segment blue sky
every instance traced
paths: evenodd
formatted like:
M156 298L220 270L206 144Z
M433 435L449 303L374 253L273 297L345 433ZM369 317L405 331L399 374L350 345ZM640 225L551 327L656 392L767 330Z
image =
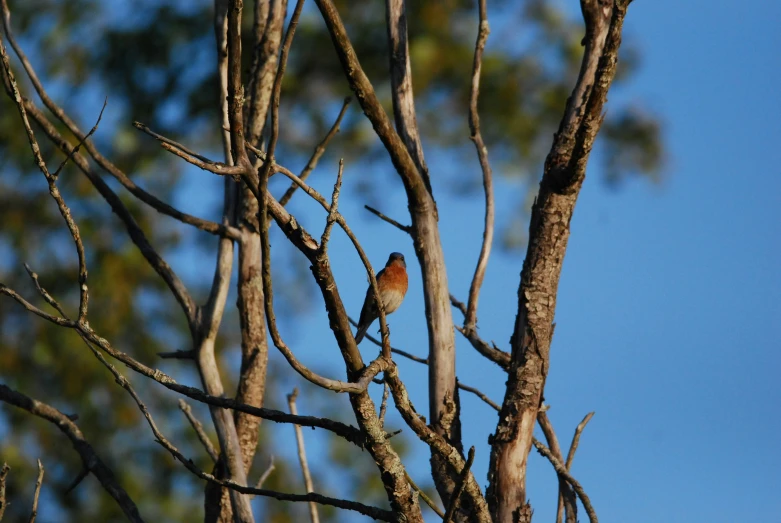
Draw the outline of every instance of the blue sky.
M634 80L609 96L613 102L640 99L664 121L669 157L661 184L633 179L615 191L604 187L598 161L593 161L572 222L572 233L560 285L550 372L545 395L562 446L567 447L575 427L589 410L597 412L583 435L572 473L583 484L603 522L690 522L781 521L778 435L781 431L781 354L781 278L777 272L781 255L781 103L777 94L781 83L781 2L750 2L740 9L734 2L637 0L630 7L624 38L641 48L643 63ZM343 198L339 205L377 268L392 250L407 254L411 288L403 305L390 319L393 345L423 356L428 350L419 272L409 237L367 214L358 198ZM482 231L482 199L454 197L436 176L447 169L478 169L478 165L453 165L446 156L427 156L439 205L451 292L465 299L479 250ZM517 306L516 292L524 253L494 250L481 295L479 314L480 335L507 349ZM321 305L294 322L281 324L284 335L302 361L338 379L344 372ZM466 393L462 397L465 446L478 448L474 469L481 485L487 484L488 436L495 429L497 413ZM331 249L339 290L352 315L358 316L367 283L361 264L342 234L335 233ZM502 401L505 376L458 337L457 364L459 379ZM551 521L555 515L556 477L548 462L532 452L527 489L537 521ZM426 368L399 358L400 372L419 411L426 412ZM201 212L203 200L191 198L203 190L209 175L189 171L176 202L185 210ZM291 207L307 228L319 234L324 218L323 211L299 194ZM497 174L497 204L500 220L517 205L517 188ZM388 192L381 210L403 222L409 222L400 182L397 191ZM187 255L172 258L173 267L191 277L212 272L211 260L194 266ZM412 476L425 482L429 452L417 443L409 463ZM336 166L321 165L311 183L329 195ZM327 435L305 430L313 462L324 448ZM363 166L346 165L345 187L355 183ZM273 426L275 441L291 441L291 427ZM298 401L301 414L316 414L303 394ZM314 482L334 486L326 469ZM375 348L367 342L361 345L366 360L374 355ZM391 427L403 426L397 415L389 417ZM559 4L578 10L575 0Z

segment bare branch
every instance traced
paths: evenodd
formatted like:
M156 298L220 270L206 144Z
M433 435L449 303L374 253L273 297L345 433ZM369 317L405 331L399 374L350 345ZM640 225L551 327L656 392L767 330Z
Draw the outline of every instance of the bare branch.
M396 227L402 231L412 235L412 227L404 225L393 219L385 215L379 211L367 205L363 205L365 209L379 217L379 218Z
M415 111L407 29L407 18L405 10L405 0L386 0L386 23L389 45L391 91L396 129L423 179L429 193L433 194L431 187L428 171L425 161Z
M284 24L287 8L287 0L255 0L255 18L253 22L253 32L254 46L247 90L248 107L246 109L245 130L248 143L258 143L267 118L273 86L273 78L278 66L278 58L284 30Z
M475 388L464 384L459 381L457 381L458 388L465 391L469 392L475 395L498 412L500 410L500 406L489 398L486 394Z
M195 418L191 408L184 400L180 399L179 402L179 408L187 418L207 452L215 463L219 460L219 455L205 431L200 421Z
M551 463L558 474L566 479L575 491L588 514L590 523L598 523L598 519L589 498L580 484L570 474L565 468L563 464L557 459L545 445L534 439L533 444L540 454L547 458Z
M397 409L406 423L420 439L430 447L432 452L442 457L455 473L459 474L464 470L465 462L462 455L442 436L438 434L421 419L412 405L403 382L398 378L398 369L394 366L386 371L385 377L390 387ZM480 488L472 473L467 470L465 486L465 490L474 509L475 521L481 523L487 523L491 522L486 502L482 495Z
M325 255L327 252L327 245L330 238L331 232L338 213L338 199L341 188L344 163L343 159L340 159L337 177L332 195L329 213L326 222L325 228L321 238L319 250L321 251L321 255Z
M376 95L372 85L362 68L350 41L343 23L332 0L315 0L328 29L344 71L351 88L355 93L358 101L378 136L388 151L392 161L403 180L408 193L421 205L431 205L430 194L425 186L425 183L403 141L393 129L391 122Z
M405 470L405 475L407 480L412 487L429 507L433 511L442 518L444 518L444 512L437 506L436 502L429 497L414 481L409 474Z
M580 437L585 427L591 419L594 416L595 412L589 412L584 418L578 425L576 428L566 461L566 467L568 471L572 464L573 459L578 446Z
M494 346L492 347L478 336L474 330L467 330L466 328L455 325L455 327L470 343L479 353L506 371L509 369L510 363L510 355L506 352L502 351Z
M99 115L95 124L85 137L81 139L77 145L72 151L61 163L53 175L54 178L57 178L64 167L67 163L79 150L86 140L96 132L99 124L102 119L103 114L107 105L107 97L100 111Z
M195 357L195 352L192 348L188 350L180 350L168 352L160 352L156 354L162 359L172 359L193 360Z
M221 225L179 211L139 187L122 171L102 155L88 138L57 104L49 97L33 68L23 51L16 41L10 26L10 13L6 0L0 0L3 13L3 22L6 35L11 45L21 62L26 73L43 103L80 141L99 166L115 178L132 194L140 200L161 213L172 217L182 222L214 234L223 235L229 233ZM25 100L25 105L29 113L32 102Z
M307 460L303 436L303 432L299 425L294 425L299 460L307 493L313 492L314 488ZM293 392L287 396L289 409L291 414L297 415L296 399L298 395L298 389L294 388ZM310 517L311 523L319 523L319 517L316 504L310 501L309 506Z
M67 495L71 493L89 474L89 470L84 467L65 490L64 493Z
M260 477L256 485L257 490L263 487L262 486L271 474L275 469L275 459L272 454L269 459L269 463L266 469Z
M87 160L79 154L74 154L71 159L87 177L100 194L109 204L112 210L123 222L130 238L138 248L149 264L163 279L182 308L191 329L194 327L196 306L183 283L172 269L150 244L146 236L121 200L101 177L92 168ZM29 101L25 100L24 104L29 116L31 116L55 145L59 147L63 153L69 156L73 148L59 133L46 116Z
M135 504L118 482L111 471L102 461L85 438L76 424L70 420L67 416L51 406L30 398L0 383L0 400L27 411L52 423L70 439L76 452L80 455L84 467L94 474L103 487L115 500L130 521L142 523L142 519Z
M293 423L328 430L356 445L363 447L365 441L363 436L357 428L325 418L319 418L311 416L295 416L276 410L245 405L228 398L211 396L195 388L179 384L172 378L158 369L153 369L139 362L125 353L116 349L106 340L97 335L90 327L77 324L69 319L52 316L39 309L25 300L18 293L0 283L0 293L10 296L31 312L58 325L76 330L85 336L89 341L114 358L140 374L152 379L167 388L197 401L207 404L243 412L278 423Z
M566 519L567 523L577 523L577 504L575 494L563 476L558 476L559 484L559 489L557 505L561 502L566 509ZM560 462L564 462L561 449L552 424L545 411L539 411L537 417L538 423L545 436L551 454Z
M494 204L492 172L488 158L488 153L481 134L478 104L483 54L490 30L487 14L487 0L479 0L479 29L475 48L470 95L469 114L470 138L474 142L482 171L485 199L485 214L483 240L478 261L470 288L467 311L465 315L464 328L467 332L476 330L477 316L477 309L480 290L487 266L492 244L494 229Z
M467 460L462 472L457 486L453 494L451 502L443 519L443 523L449 523L458 507L460 498L464 490L468 475L474 460L475 454L475 447L471 446L469 451Z
M161 142L161 147L191 164L205 170L221 176L236 176L244 174L246 171L245 167L227 165L223 163L210 161L206 161L200 160L201 156L193 156L174 146L166 142Z
M387 407L387 403L389 395L389 387L387 383L383 379L383 393L379 415L380 425L384 427L385 417Z
M148 423L157 441L190 471L200 478L217 483L230 489L231 493L243 494L239 499L231 497L235 517L239 517L238 510L242 507L233 500L244 499L249 500L249 495L253 494L271 497L282 500L295 501L312 501L357 511L375 518L390 521L387 517L388 512L383 510L357 503L323 496L313 493L303 496L247 487L231 479L227 480L219 480L197 468L194 463L179 452L177 448L173 446L158 429L149 412L128 381L111 364L106 361L98 351L88 344L94 355L111 371L119 385L129 393L138 406Z
M538 196L532 208L527 252L522 269L518 293L518 312L511 341L512 360L500 420L494 436L489 469L490 485L487 494L494 520L510 520L518 510L530 511L526 497L526 468L536 420L550 361L550 350L559 280L570 232L570 225L578 195L584 180L589 155L602 121L607 92L615 74L623 21L628 4L627 0L583 0L581 4L586 24L585 50L580 72L546 162Z
M36 482L33 500L32 505L31 514L29 519L29 523L34 523L37 516L38 508L38 503L44 475L44 468L40 459L37 460L38 470L38 474Z
M87 283L87 276L86 257L78 226L73 219L70 210L64 201L56 184L57 176L50 173L41 154L40 149L29 121L20 92L11 68L9 59L4 44L0 40L0 52L4 71L11 89L10 95L16 105L26 131L33 155L38 166L47 181L50 194L55 201L73 240L77 251L79 272L78 276L80 296L79 307L79 323L86 321L89 297ZM2 8L7 9L4 3Z
M594 415L594 412L589 412L577 426L570 447L565 464L565 468L569 471L571 470L572 461L574 460L574 456L578 446L581 434L585 427ZM560 492L559 496L557 508L556 523L561 523L562 514L564 507L564 500Z
M0 468L0 520L2 520L5 511L7 506L6 497L6 478L10 470L10 466L4 462L2 468Z
M334 123L324 138L317 146L305 167L299 175L299 179L303 181L307 179L310 174L314 170L325 151L332 138L339 132L341 122L352 99L349 96L344 99L343 105ZM298 187L294 181L291 185L279 200L280 205L285 206L290 200Z
M469 392L476 395L487 404L497 411L500 411L500 406L493 401L486 395L477 389L466 385L457 380L457 387L462 390ZM392 347L391 351L415 362L428 365L428 359L419 357L405 351ZM364 336L376 345L381 346L381 342L369 334ZM357 322L350 318L350 322L357 327Z
M60 313L64 317L66 316L65 312L57 301L44 289L40 283L38 275L33 271L27 263L24 264L25 269L36 287L37 290L47 303Z
M478 352L489 360L500 366L503 370L508 371L510 364L510 354L499 349L495 346L491 346L477 335L476 328L470 329L465 326L463 327L456 325L455 327L470 343ZM466 316L467 312L467 306L450 294L450 298L451 304L457 308Z

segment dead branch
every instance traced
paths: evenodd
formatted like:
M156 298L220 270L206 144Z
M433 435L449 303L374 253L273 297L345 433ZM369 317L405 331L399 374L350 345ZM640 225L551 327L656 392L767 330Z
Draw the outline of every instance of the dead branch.
M262 486L271 474L275 469L275 459L272 454L269 459L269 463L267 467L263 473L258 480L256 487L258 489L262 488Z
M412 234L412 227L404 225L380 212L372 207L367 205L363 205L365 209L374 214L381 219L394 226L400 230L409 234Z
M299 425L294 425L296 439L298 451L298 456L307 493L312 493L314 490L312 479L307 460L304 442L303 433ZM291 414L297 415L296 399L298 395L298 390L296 387L291 394L287 395L289 409ZM319 516L315 502L309 502L309 510L311 523L319 523Z
M112 190L99 174L95 172L84 157L77 153L72 155L72 160L86 176L110 206L112 210L122 221L131 240L137 247L152 268L159 274L183 309L191 330L194 329L196 305L183 283L165 260L161 257L150 243L145 234L116 193ZM70 155L74 148L62 136L44 114L31 103L28 99L24 103L28 115L32 117L54 144L66 155Z
M32 505L31 514L29 519L29 523L34 523L37 516L38 508L38 503L44 475L44 468L40 459L38 459L37 461L38 469L38 473L34 493Z
M559 483L559 487L558 498L562 503L566 510L566 523L577 523L577 506L575 494L564 477L558 475ZM537 421L547 441L550 452L560 463L564 461L559 443L552 425L545 411L539 411L537 417Z
M301 181L305 181L315 168L330 142L339 131L341 122L352 99L349 96L344 99L343 105L334 123L328 132L322 140L316 147L312 155L304 168L298 176ZM280 205L284 206L288 203L299 186L294 181L279 200Z
M429 507L433 511L442 518L444 518L444 513L441 508L438 507L435 501L430 498L414 481L409 474L405 472L406 477L408 481L412 487Z
M570 474L565 468L563 464L557 459L545 445L534 439L533 444L540 454L547 458L551 463L558 474L566 479L578 496L588 515L590 523L598 523L598 519L589 498L580 484Z
M406 9L404 0L386 0L386 25L390 51L389 53L390 65L391 91L396 130L412 158L424 182L429 193L433 195L427 166L425 162L422 145L417 123L413 92L411 67L409 52Z
M0 53L5 74L11 89L9 94L15 103L26 131L33 155L37 165L46 179L50 194L57 204L58 209L64 220L75 245L78 258L78 277L80 297L78 319L79 323L86 321L89 297L87 283L87 276L86 257L78 226L72 217L70 210L64 201L56 184L57 176L50 173L42 156L34 133L31 127L23 102L21 94L10 66L10 61L4 45L0 39ZM97 130L97 122L92 130ZM98 123L103 115L101 111Z
M585 427L594 415L594 412L589 412L577 426L570 446L565 465L567 472L571 470L572 461L574 460L574 456L578 446L580 437ZM556 523L560 523L564 506L564 500L560 492L559 496L557 508Z
M90 327L76 324L74 321L51 315L41 310L30 303L13 290L0 283L0 294L4 294L12 298L30 312L57 325L77 330L82 334L92 343L111 356L145 377L152 379L167 388L192 399L206 404L247 413L265 419L279 423L292 423L329 430L350 442L361 447L365 444L364 437L359 430L343 423L324 418L319 418L311 416L294 416L277 410L257 407L239 403L230 398L210 396L199 389L179 384L172 378L158 369L153 369L139 362L125 353L116 349L106 340L95 333Z
M209 455L215 463L219 460L219 454L213 445L210 439L206 433L201 423L194 415L191 408L184 400L180 399L178 403L180 409L186 417L195 431L198 438L201 442Z
M512 355L506 392L498 426L494 435L489 468L489 489L487 493L493 518L498 521L510 520L519 510L530 516L531 510L526 500L526 468L533 437L532 432L539 408L548 369L558 284L569 235L569 226L579 191L584 180L587 161L601 123L606 95L615 73L622 26L628 3L624 0L584 0L581 4L586 24L585 50L580 72L546 162L538 196L532 209L527 252L523 266L518 293L518 312L511 341Z
M487 0L479 0L479 29L475 47L470 95L469 112L469 125L471 134L470 138L475 145L483 176L483 181L485 200L485 214L483 240L479 257L469 292L467 312L465 313L464 328L467 332L476 331L477 309L480 290L487 266L492 244L494 229L494 204L492 172L488 158L488 153L481 134L478 107L480 84L480 77L484 50L490 30L487 14Z
M397 409L406 423L420 439L430 447L432 452L441 456L456 475L460 474L464 469L466 463L462 455L456 451L453 447L445 438L438 434L420 418L410 400L405 386L398 376L398 369L394 366L386 371L385 377L390 387ZM489 523L491 519L488 513L488 508L479 486L472 473L468 472L465 484L465 491L477 517L475 521L482 523Z
M220 235L231 234L231 231L225 229L222 225L181 212L139 187L122 171L102 155L88 138L57 104L49 97L28 59L22 49L17 43L10 25L10 11L7 4L7 0L0 0L0 5L2 9L4 29L8 40L22 64L28 77L43 103L77 138L98 165L121 183L134 196L157 211L187 224L210 233ZM31 102L25 100L26 104Z
M452 500L443 519L443 523L449 523L458 508L461 495L463 493L468 475L474 460L475 454L475 449L473 445L469 451L467 460L459 479L456 489L454 490Z
M68 437L82 460L84 467L92 473L104 488L115 500L130 521L144 523L135 504L118 482L111 471L103 462L83 435L78 426L64 414L52 407L22 394L0 383L0 400L29 412L52 423Z

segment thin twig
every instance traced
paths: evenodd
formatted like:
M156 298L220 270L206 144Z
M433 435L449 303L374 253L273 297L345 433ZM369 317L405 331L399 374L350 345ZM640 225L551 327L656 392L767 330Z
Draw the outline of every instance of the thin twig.
M142 523L142 519L135 504L118 482L112 472L103 462L83 435L78 426L65 415L53 407L30 398L0 383L0 400L25 410L52 423L68 437L82 460L83 466L92 472L104 488L117 502L130 521Z
M29 523L34 523L37 516L38 508L38 503L44 475L44 468L40 459L37 460L38 470L38 474L36 482L30 518L29 519Z
M510 361L510 354L497 348L495 345L493 347L477 335L476 329L468 329L455 324L455 327L470 343L479 353L502 368L505 372L509 369ZM465 315L467 311L466 305L458 300L451 294L450 297L451 304L457 308Z
M405 470L405 476L407 480L412 487L418 494L420 497L440 518L444 518L444 513L441 508L438 507L435 501L430 498L414 481L409 474Z
M102 118L104 112L107 105L108 98L106 97L105 99L97 120L95 124L89 132L83 137L72 151L61 163L57 169L53 174L54 177L57 178L64 167L71 158L76 154L82 146L97 130L99 124Z
M169 352L160 352L156 354L162 359L187 359L191 360L195 358L195 352L192 348L188 350L180 350Z
M364 205L364 208L386 222L396 227L402 231L408 234L412 234L412 227L404 225L393 219L387 216L379 211L368 205Z
M64 493L66 495L70 494L89 474L89 470L84 467L65 490Z
M559 488L557 506L562 505L566 508L566 519L567 523L577 523L577 503L575 494L565 478L558 476ZM560 446L552 424L548 416L546 411L539 410L537 417L537 421L548 443L548 448L560 463L564 461Z
M460 475L457 487L453 492L450 504L443 519L443 523L449 523L458 507L460 499L465 487L469 473L469 471L474 461L475 453L475 447L471 446L469 451L466 463Z
M389 48L391 89L395 126L400 137L416 165L429 193L433 194L430 183L428 170L424 157L417 121L414 100L412 80L412 71L410 59L408 40L406 4L405 0L386 0L386 24Z
M200 160L205 163L213 164L217 163L202 155L189 149L182 144L164 136L152 131L149 127L142 123L137 121L133 121L132 125L139 130L161 142L168 144L191 156Z
M457 384L458 388L476 395L487 404L497 411L500 411L500 406L483 393L476 388L463 384L457 378ZM428 359L419 357L405 351L392 347L391 351L415 362L428 365ZM381 346L381 342L367 333L364 337L376 345ZM350 322L357 327L357 322L350 318Z
M339 164L336 183L335 182L331 200L330 209L326 221L326 225L321 238L319 249L324 256L327 252L327 246L333 226L336 221L336 217L338 212L338 201L342 183L342 178L344 166L344 160L340 158Z
M492 172L488 158L488 153L481 134L478 107L482 61L485 47L490 30L487 14L486 0L479 0L479 29L475 47L470 94L469 115L470 139L474 142L482 171L485 200L485 214L483 240L478 261L470 288L467 310L464 321L464 328L468 331L475 331L477 322L477 309L480 290L485 274L492 245L494 230L494 202Z
M353 98L349 96L344 99L343 105L336 120L322 141L318 144L306 165L299 175L300 180L306 180L317 165L332 138L339 132L341 122L352 99ZM290 186L279 200L280 205L285 206L290 200L298 187L294 182Z
M231 231L227 231L219 224L181 212L137 186L127 175L101 154L94 145L67 115L48 95L29 61L21 48L16 41L10 26L10 12L6 0L0 0L3 14L3 23L6 35L12 47L20 60L27 75L43 103L80 141L99 166L115 178L132 194L138 199L161 213L210 233L220 235L231 234ZM25 106L30 112L31 101L25 99ZM91 183L95 184L94 180L90 178Z
M387 407L387 403L389 395L389 387L387 383L383 380L383 393L379 415L379 418L381 427L384 427L385 417Z
M65 203L56 184L57 177L50 173L41 154L39 146L29 121L19 89L11 68L9 59L4 44L0 40L0 53L5 74L8 79L11 90L11 96L16 105L25 129L36 164L46 179L50 194L55 201L71 235L76 248L78 259L78 278L80 295L78 320L80 324L86 320L89 297L87 283L87 276L86 257L78 226L74 220L68 207ZM97 128L97 124L93 130Z
M195 417L190 406L181 398L179 401L179 408L187 418L207 452L215 463L219 461L219 454L206 433L201 422Z
M95 333L89 326L77 325L74 321L48 314L33 305L11 289L0 283L0 294L4 294L12 298L30 312L57 325L76 330L87 337L86 338L111 356L145 377L152 379L167 388L197 401L207 404L243 412L278 423L295 423L300 425L321 428L332 432L361 447L365 444L365 438L358 429L349 425L326 418L320 418L312 416L294 416L281 411L243 404L229 398L212 396L198 389L177 383L173 378L159 370L148 367L125 353L116 349L106 340Z
M475 388L461 383L457 379L457 384L458 388L465 391L470 392L475 395L498 412L502 409L497 403L493 401L486 395L477 389Z
M269 463L267 467L263 473L260 477L256 485L256 489L260 489L271 474L275 469L275 458L273 454L269 458Z
M433 452L442 457L456 473L466 472L465 488L470 500L475 506L475 510L482 515L488 515L488 508L479 486L472 473L464 469L465 461L459 452L442 436L433 430L418 414L411 402L405 385L398 375L398 368L394 366L386 371L385 378L388 382L396 407L406 424L411 428L418 438L429 446Z
M574 456L578 446L581 434L585 427L594 416L595 412L589 412L584 418L578 425L576 428L566 461L566 466L567 470L570 470Z
M152 246L145 234L123 202L98 173L94 171L88 161L80 154L72 155L72 161L76 164L111 207L112 211L122 220L130 238L150 265L162 278L182 308L190 327L194 326L195 319L196 305L183 283L173 270ZM73 148L68 141L63 138L56 128L38 108L28 100L25 100L25 108L30 116L34 119L49 138L64 154L69 155Z
M533 439L532 442L538 452L549 460L558 474L566 479L575 491L584 507L589 517L590 523L598 523L598 519L590 500L580 483L575 480L560 461L556 459L548 448L536 439Z
M594 412L589 412L577 426L570 446L565 464L567 471L570 471L574 456L578 446L581 434L585 427L594 415ZM564 506L564 500L560 492L557 507L556 523L561 523Z
M236 176L244 174L246 169L240 166L230 166L220 162L204 161L197 157L193 156L174 146L165 142L161 142L161 147L166 150L192 164L202 169L221 176Z
M294 425L296 439L298 451L298 455L304 481L306 492L310 493L314 491L312 479L307 460L302 428L298 425ZM298 389L294 388L293 392L287 395L289 409L291 414L297 415L296 399L298 395ZM311 523L319 523L319 516L315 502L309 502L309 510Z

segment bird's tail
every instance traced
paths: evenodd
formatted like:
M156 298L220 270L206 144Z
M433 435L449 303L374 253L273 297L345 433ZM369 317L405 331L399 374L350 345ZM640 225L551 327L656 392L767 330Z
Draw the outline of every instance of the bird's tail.
M364 325L366 326L359 325L355 335L355 339L356 345L361 343L369 327L369 325Z

